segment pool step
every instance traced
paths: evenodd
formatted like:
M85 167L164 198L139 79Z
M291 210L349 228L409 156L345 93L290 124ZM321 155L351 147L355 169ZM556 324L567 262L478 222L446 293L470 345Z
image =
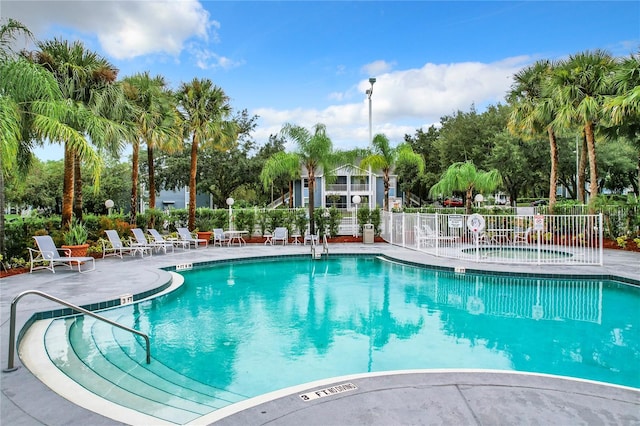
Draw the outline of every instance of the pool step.
M124 331L88 317L79 317L53 321L45 334L45 346L51 360L62 372L87 390L114 403L167 422L183 424L193 421L203 415L234 402L244 399L244 397L216 389L183 376L152 359L151 364L145 364L145 350L132 336L119 335L117 340L112 330Z

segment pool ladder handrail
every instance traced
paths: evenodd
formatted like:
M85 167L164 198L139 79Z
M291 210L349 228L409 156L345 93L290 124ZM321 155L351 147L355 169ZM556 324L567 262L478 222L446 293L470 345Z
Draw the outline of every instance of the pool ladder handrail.
M320 259L323 253L324 254L329 254L328 243L327 239L326 234L323 234L322 241L322 253L318 254L317 253L317 247L316 249L317 244L316 244L314 239L312 239L311 244L311 254L313 259Z
M11 304L9 346L8 363L7 368L2 372L11 372L19 369L14 364L15 347L16 341L15 335L17 303L21 298L29 294L34 294L55 302L84 314L105 322L111 325L140 336L145 339L146 347L146 363L150 364L151 359L150 348L150 340L147 334L125 326L101 316L81 307L72 304L43 292L36 290L27 290L17 295L13 300Z

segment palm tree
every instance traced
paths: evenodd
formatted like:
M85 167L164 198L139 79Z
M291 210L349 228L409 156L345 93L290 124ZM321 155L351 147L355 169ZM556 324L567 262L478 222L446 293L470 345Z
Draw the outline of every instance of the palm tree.
M553 66L548 60L541 60L515 74L514 79L514 84L508 97L513 106L508 123L509 130L516 135L538 135L546 131L549 142L551 166L549 181L549 211L553 212L556 200L558 173L558 152L556 134L554 128L554 121L556 114L553 100L549 94L553 89L549 83L549 76Z
M619 63L613 76L613 83L615 96L608 97L605 101L604 111L606 115L610 117L612 128L616 136L625 136L634 143L638 151L638 166L637 187L640 188L640 52L625 59Z
M235 122L229 119L231 112L231 108L228 98L222 89L214 85L211 80L194 78L191 82L182 84L176 94L178 105L184 125L184 133L191 135L191 152L189 186L189 205L188 228L193 231L195 225L197 164L198 150L205 145L209 145L221 151L227 150L236 142L238 134L238 128Z
M598 180L595 144L595 135L596 129L603 117L605 96L612 94L612 87L610 75L614 71L615 62L608 52L601 50L596 50L592 52L584 52L571 56L556 67L551 74L551 84L556 89L554 94L558 107L557 123L561 126L568 129L574 124L578 124L584 129L587 146L587 152L589 160L589 190L590 194L589 207L590 214L594 212L598 191Z
M372 145L372 152L361 160L360 167L367 169L379 170L383 173L384 193L383 210L389 211L389 188L390 174L392 170L397 164L402 162L415 164L421 174L424 172L424 161L421 155L415 153L409 144L404 143L392 148L388 139L384 134L378 134L373 138Z
M445 172L442 176L441 180L432 187L429 192L430 196L442 194L450 194L454 192L466 192L466 214L471 214L472 199L474 190L478 192L492 192L502 184L502 178L500 174L497 170L492 170L487 172L477 169L471 161L453 163Z
M63 96L77 112L76 116L83 119L68 120L68 124L79 132L89 137L93 143L98 145L117 144L123 139L125 133L123 128L103 114L99 115L91 108L98 91L105 89L116 80L117 69L97 53L87 50L81 42L77 41L72 43L63 40L56 39L49 41L39 42L37 45L40 50L34 54L35 61L43 66L53 74L57 81ZM82 152L65 140L65 152L64 156L65 172L63 188L62 223L65 228L71 222L74 198L78 199L81 195L80 177L76 162L85 157L87 152L93 150L87 142L82 148ZM95 162L94 179L98 179L101 162ZM76 212L81 214L81 210Z
M299 125L285 124L282 129L281 133L283 137L292 139L296 146L296 150L292 153L298 160L298 165L307 171L309 198L308 210L310 221L310 233L315 234L314 210L315 198L316 174L322 169L325 174L325 178L329 177L332 170L339 158L333 150L333 145L331 140L326 133L326 125L319 123L313 127L313 133Z
M150 207L155 207L155 186L153 158L154 147L158 146L170 151L179 149L182 145L178 114L169 92L166 89L166 82L162 76L150 77L148 71L124 78L123 87L125 96L133 105L131 119L135 127L135 132L132 138L132 179L131 202L130 223L136 224L139 152L141 142L145 143L147 147L149 181Z
M9 60L16 56L16 53L13 49L12 45L21 35L27 39L33 39L33 35L29 29L20 22L8 17L0 27L0 60Z
M279 151L267 159L260 174L259 178L262 183L265 190L279 177L286 177L289 182L289 207L293 208L293 180L300 177L300 157L295 153L288 153L283 151Z
M82 115L76 117L77 111L64 101L57 82L51 74L40 66L22 58L0 61L0 235L4 235L4 174L27 173L32 157L31 150L34 142L58 142L63 141L78 151L84 160L91 165L98 163L100 158L91 150L87 148L87 141L77 130L67 124L70 117L79 120L83 119ZM4 238L0 238L0 253L4 253Z

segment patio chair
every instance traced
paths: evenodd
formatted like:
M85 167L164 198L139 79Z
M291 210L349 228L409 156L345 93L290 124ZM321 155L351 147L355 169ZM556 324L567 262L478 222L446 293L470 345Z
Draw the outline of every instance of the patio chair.
M160 244L170 244L175 247L179 246L185 249L189 249L190 242L186 241L179 240L177 239L165 240L163 236L155 229L149 227L148 231L150 235L151 235L153 239L153 243Z
M195 238L187 228L177 228L178 235L181 240L189 243L189 245L193 244L196 249L200 244L200 243L204 243L205 247L208 247L208 240L204 239Z
M102 240L103 250L103 258L110 256L116 256L123 258L123 253L128 253L133 256L139 252L143 258L146 251L152 256L152 247L148 245L143 246L135 245L130 245L128 246L124 245L116 230L105 230L109 242Z
M533 228L529 227L525 230L521 229L523 228L516 227L513 231L513 244L529 244L529 236Z
M317 245L319 241L319 231L316 231L316 235L310 233L308 229L305 233L303 240L303 245L305 245L308 243L312 245Z
M171 242L165 241L159 242L153 241L149 242L146 237L142 229L138 228L133 228L131 230L135 240L131 242L131 246L136 247L150 247L154 249L158 252L162 249L165 254L167 253L167 248L171 248L171 252L174 252L174 246Z
M286 245L288 242L288 231L286 227L276 227L274 230L271 240L271 244L277 244L278 241L282 242L283 245Z
M30 273L39 269L47 269L55 273L55 266L62 265L67 265L69 269L73 269L73 264L76 264L80 273L89 272L95 270L95 259L92 257L70 257L71 250L67 249L57 248L52 238L48 235L34 237L38 249L28 248L30 256ZM82 270L80 265L91 262L92 269ZM60 252L64 252L67 256L60 256ZM41 263L41 266L34 266Z
M217 243L221 248L224 244L229 244L229 239L222 228L214 228L213 231L213 241L214 247Z
M456 236L443 236L438 232L434 231L428 224L423 228L417 225L414 227L415 231L415 238L418 249L423 246L435 246L437 242L444 242L450 244L457 241L460 238Z

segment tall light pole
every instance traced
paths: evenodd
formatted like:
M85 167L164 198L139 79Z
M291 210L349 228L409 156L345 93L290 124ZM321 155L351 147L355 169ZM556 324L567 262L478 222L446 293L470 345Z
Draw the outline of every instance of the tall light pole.
M368 98L369 110L369 147L372 148L372 142L373 138L372 131L372 102L373 86L376 81L376 78L370 76L369 81L371 88L366 90L366 94ZM373 184L372 179L371 166L370 165L368 170L369 184L369 195L368 199L369 203L369 208L372 209L373 207Z
M372 100L373 86L376 81L376 78L372 77L368 79L370 84L371 84L371 88L366 90L366 95L368 96L369 110L369 144L373 143L372 142Z

